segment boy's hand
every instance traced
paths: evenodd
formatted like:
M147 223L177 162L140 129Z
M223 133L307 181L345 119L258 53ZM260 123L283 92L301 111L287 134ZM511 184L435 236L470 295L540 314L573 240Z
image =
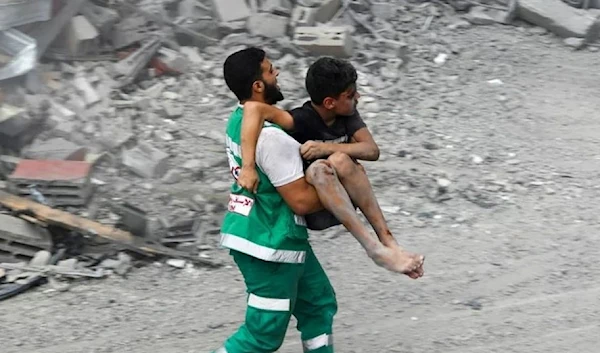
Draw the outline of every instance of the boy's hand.
M390 271L404 274L413 279L416 279L422 277L424 273L423 267L424 259L425 259L423 255L414 254L406 251L396 245L390 246L382 246L382 247L373 258L376 264Z
M306 142L301 146L300 150L301 156L302 154L303 159L310 161L325 157L328 157L331 153L326 143L313 141L312 140Z
M242 166L237 182L239 186L253 193L256 193L258 188L259 180L258 174L256 168L250 167L246 167Z

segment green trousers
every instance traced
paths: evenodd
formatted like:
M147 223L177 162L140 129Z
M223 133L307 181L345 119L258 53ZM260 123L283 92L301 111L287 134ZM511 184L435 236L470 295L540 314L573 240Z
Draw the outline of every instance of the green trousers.
M283 343L291 316L297 319L297 328L301 334L303 351L313 353L333 353L332 329L334 316L337 311L337 302L333 287L311 248L307 253L305 263L295 264L268 262L232 250L231 253L244 278L248 294L245 321L237 331L227 339L223 346L213 353L269 353L277 351Z

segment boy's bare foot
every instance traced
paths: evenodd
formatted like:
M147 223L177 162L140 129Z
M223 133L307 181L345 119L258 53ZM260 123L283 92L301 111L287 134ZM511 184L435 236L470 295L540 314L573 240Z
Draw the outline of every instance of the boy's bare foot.
M392 245L393 246L382 246L373 257L376 264L390 271L405 274L411 278L416 279L424 275L423 265L425 258L423 255L416 254L406 251L400 247Z

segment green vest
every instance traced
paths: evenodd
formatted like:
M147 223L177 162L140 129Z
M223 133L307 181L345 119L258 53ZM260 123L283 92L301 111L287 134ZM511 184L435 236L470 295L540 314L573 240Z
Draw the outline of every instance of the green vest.
M308 239L308 233L304 218L296 215L277 191L268 178L258 166L256 167L259 178L259 185L256 195L238 186L237 179L242 166L241 151L241 135L243 108L239 106L230 116L226 130L226 136L227 152L231 173L234 179L231 187L228 208L221 227L221 246L247 254L265 261L288 263L303 263L309 246ZM281 127L266 122L263 129Z

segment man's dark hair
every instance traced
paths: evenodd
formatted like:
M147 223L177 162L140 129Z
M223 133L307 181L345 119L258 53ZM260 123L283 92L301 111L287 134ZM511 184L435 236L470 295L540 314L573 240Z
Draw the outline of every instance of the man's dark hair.
M312 102L318 105L322 104L325 98L330 97L337 99L342 93L356 83L357 77L357 73L354 67L347 61L330 57L322 57L313 63L309 68L305 79L306 89L310 97Z
M261 79L262 75L262 71L261 64L266 55L265 51L254 47L250 47L236 52L227 57L223 66L225 82L231 91L235 94L239 101L243 101L251 98L252 94L252 84L257 80Z

